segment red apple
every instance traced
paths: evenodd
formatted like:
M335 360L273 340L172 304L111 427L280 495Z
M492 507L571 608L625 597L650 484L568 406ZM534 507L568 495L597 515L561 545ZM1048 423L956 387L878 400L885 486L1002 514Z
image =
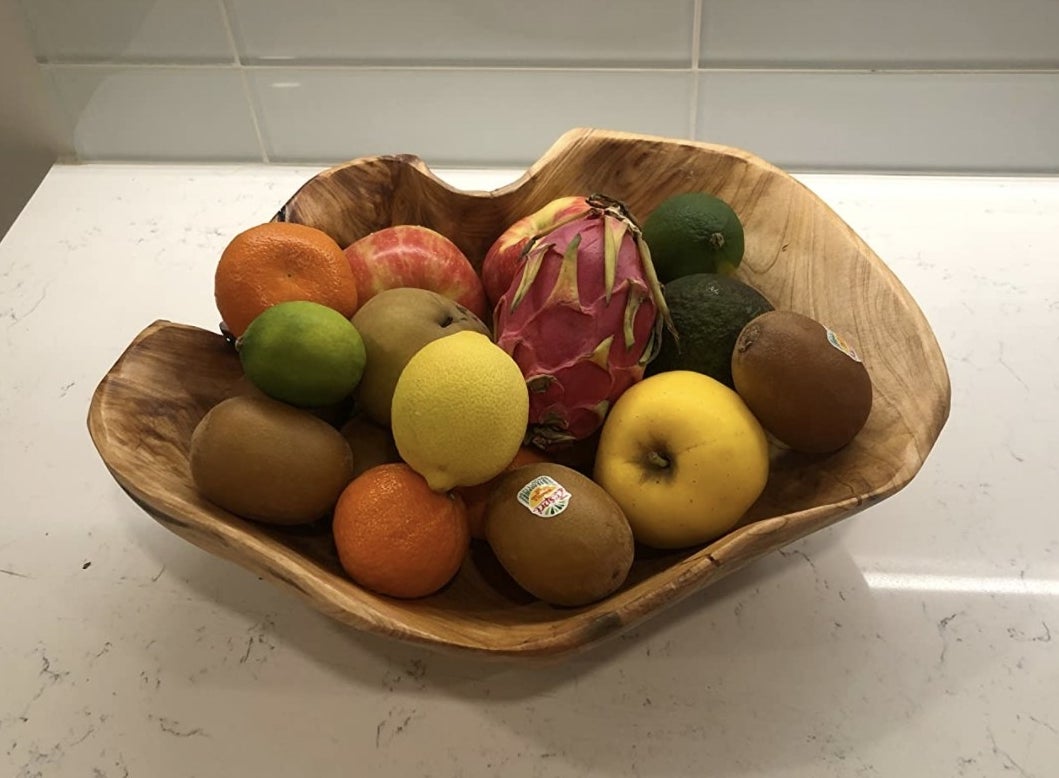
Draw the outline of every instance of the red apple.
M416 225L398 225L373 232L348 246L345 252L357 284L359 305L385 290L401 287L413 287L436 292L463 305L485 322L489 313L482 283L471 263L455 244L443 235L431 229Z
M590 210L584 196L568 196L553 200L535 212L518 220L500 235L490 248L483 262L482 279L490 307L494 307L511 283L518 269L523 248L532 237L549 232L559 222Z

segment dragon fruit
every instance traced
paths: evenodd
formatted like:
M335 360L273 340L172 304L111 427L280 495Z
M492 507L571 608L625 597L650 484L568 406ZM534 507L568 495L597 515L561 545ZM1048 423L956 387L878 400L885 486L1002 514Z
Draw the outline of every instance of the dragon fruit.
M635 222L621 203L598 194L587 199L591 209L553 226L549 232L530 241L523 251L520 268L494 308L494 332L497 342L521 368L529 390L530 408L527 441L543 449L561 448L589 437L600 428L611 405L623 392L643 377L645 367L659 351L662 327L672 325L648 249Z

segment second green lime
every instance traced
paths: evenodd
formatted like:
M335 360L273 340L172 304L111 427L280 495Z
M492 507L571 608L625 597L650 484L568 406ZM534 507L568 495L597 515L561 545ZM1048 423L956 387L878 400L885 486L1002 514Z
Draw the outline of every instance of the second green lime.
M648 216L643 225L643 236L651 253L651 258L660 281L667 283L680 277L698 273L729 274L739 266L744 252L744 234L743 227L736 213L724 200L705 192L689 192L672 196L661 202Z
M292 301L276 304L266 309L253 320L236 344L245 376L260 390L273 398L296 406L312 408L339 402L349 396L360 381L366 363L366 352L361 336L349 319L337 311L321 304L305 301Z

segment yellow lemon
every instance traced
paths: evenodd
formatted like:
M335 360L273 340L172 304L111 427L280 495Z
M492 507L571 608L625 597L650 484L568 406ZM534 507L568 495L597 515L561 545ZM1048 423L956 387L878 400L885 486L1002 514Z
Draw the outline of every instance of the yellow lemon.
M606 419L601 434L595 463L594 478L621 506L639 543L658 548L681 548L710 541L730 530L760 495L766 485L769 469L768 443L762 427L738 395L722 383L697 372L676 370L651 376L634 385L619 397Z
M523 441L528 423L529 401L525 380L517 364L487 337L474 331L461 331L430 342L413 355L399 375L392 399L391 423L394 440L401 458L425 478L432 490L439 491L484 483L502 472L514 458Z

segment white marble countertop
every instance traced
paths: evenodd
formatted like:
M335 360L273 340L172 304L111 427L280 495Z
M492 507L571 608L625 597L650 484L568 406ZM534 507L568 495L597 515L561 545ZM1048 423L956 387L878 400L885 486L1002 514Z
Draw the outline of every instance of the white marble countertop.
M805 175L800 178L836 209L901 278L931 321L951 369L952 416L924 468L907 488L887 501L739 572L596 649L556 666L523 666L450 656L352 631L311 610L292 596L172 535L135 506L110 478L89 439L84 419L95 386L137 331L159 317L215 329L211 274L220 252L235 232L266 219L317 168L89 165L54 168L0 246L0 775L93 778L223 776L839 776L1055 776L1059 759L1059 517L1054 498L1059 410L1059 180ZM491 188L514 179L516 172L438 172L460 187Z

